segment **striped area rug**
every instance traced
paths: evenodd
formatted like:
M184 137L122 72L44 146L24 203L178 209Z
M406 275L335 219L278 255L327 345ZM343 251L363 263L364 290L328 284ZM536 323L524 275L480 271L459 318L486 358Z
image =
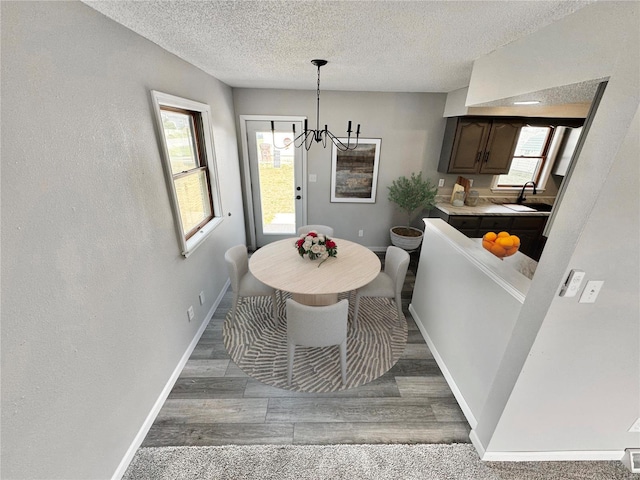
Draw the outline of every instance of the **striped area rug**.
M224 344L232 360L248 375L266 384L293 391L322 393L347 389L368 383L381 376L393 367L403 353L407 339L407 325L404 317L399 320L396 308L390 299L376 298L361 298L358 329L354 330L351 323L352 304L349 311L349 326L347 344L347 382L343 386L341 379L338 347L297 347L294 361L292 385L287 385L286 315L284 302L279 302L280 326L272 318L271 298L267 297L244 298L238 308L235 325L231 327L231 309L227 315L223 328ZM346 299L346 293L339 296Z

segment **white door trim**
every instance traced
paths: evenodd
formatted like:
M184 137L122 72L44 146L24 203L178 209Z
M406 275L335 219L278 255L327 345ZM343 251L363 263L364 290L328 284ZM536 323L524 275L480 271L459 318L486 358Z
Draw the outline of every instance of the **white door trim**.
M243 168L244 174L243 179L245 190L245 206L249 230L249 237L248 247L254 251L256 247L256 229L254 215L253 200L251 184L251 178L249 162L246 121L253 121L304 122L307 118L306 116L244 115L240 115L241 145ZM302 214L303 224L307 223L307 153L306 149L302 148Z

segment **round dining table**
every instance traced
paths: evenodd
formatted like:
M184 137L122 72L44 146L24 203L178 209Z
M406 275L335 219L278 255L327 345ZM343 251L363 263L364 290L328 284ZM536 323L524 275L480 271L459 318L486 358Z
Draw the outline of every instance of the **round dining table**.
M359 244L347 240L332 238L337 246L337 256L328 258L320 264L321 260L310 260L307 256L301 257L295 245L298 237L278 241L265 245L252 254L249 261L249 270L260 281L274 288L291 293L294 300L302 304L318 306L329 305L337 302L338 294L359 288L371 282L381 270L381 263L377 255L369 249Z

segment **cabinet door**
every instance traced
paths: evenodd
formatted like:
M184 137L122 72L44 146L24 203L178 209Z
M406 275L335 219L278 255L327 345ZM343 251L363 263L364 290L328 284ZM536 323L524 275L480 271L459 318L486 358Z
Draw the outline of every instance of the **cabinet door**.
M455 228L465 235L471 238L474 238L478 236L478 229L480 222L481 217L475 216L450 216L448 223Z
M523 216L514 218L510 233L519 237L521 242L519 250L522 253L537 261L540 256L543 244L542 232L547 221L547 217L529 217Z
M508 122L493 121L489 137L480 168L479 173L490 174L499 174L508 173L516 146L517 139L521 128L521 124Z
M480 237L485 235L488 232L493 232L497 234L502 231L509 231L511 227L513 218L510 216L482 216L481 221L478 233Z
M450 173L477 173L479 165L483 155L484 149L490 129L490 122L471 120L464 120L460 119L458 123L448 171Z

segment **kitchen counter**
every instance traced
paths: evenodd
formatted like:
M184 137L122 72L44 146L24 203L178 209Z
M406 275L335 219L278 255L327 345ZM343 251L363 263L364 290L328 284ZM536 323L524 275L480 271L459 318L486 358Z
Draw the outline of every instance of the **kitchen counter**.
M508 207L504 204L492 201L484 200L476 206L466 206L456 207L447 201L436 202L436 208L432 210L431 217L439 217L465 235L470 238L480 238L488 232L495 232L506 231L519 237L521 241L520 252L537 261L540 257L546 241L543 234L550 212L533 210L526 212L518 211Z
M538 264L539 263L519 251L514 254L501 260L504 264L509 266L531 280L533 277ZM472 241L474 242L476 250L482 250L483 252L487 252L482 245L482 238L473 238ZM479 257L480 253L476 252Z
M520 212L499 204L489 203L480 203L474 207L465 205L461 207L456 207L447 202L440 202L436 204L436 208L448 216L460 215L469 216L527 216L548 217L550 212L533 211L529 212Z

